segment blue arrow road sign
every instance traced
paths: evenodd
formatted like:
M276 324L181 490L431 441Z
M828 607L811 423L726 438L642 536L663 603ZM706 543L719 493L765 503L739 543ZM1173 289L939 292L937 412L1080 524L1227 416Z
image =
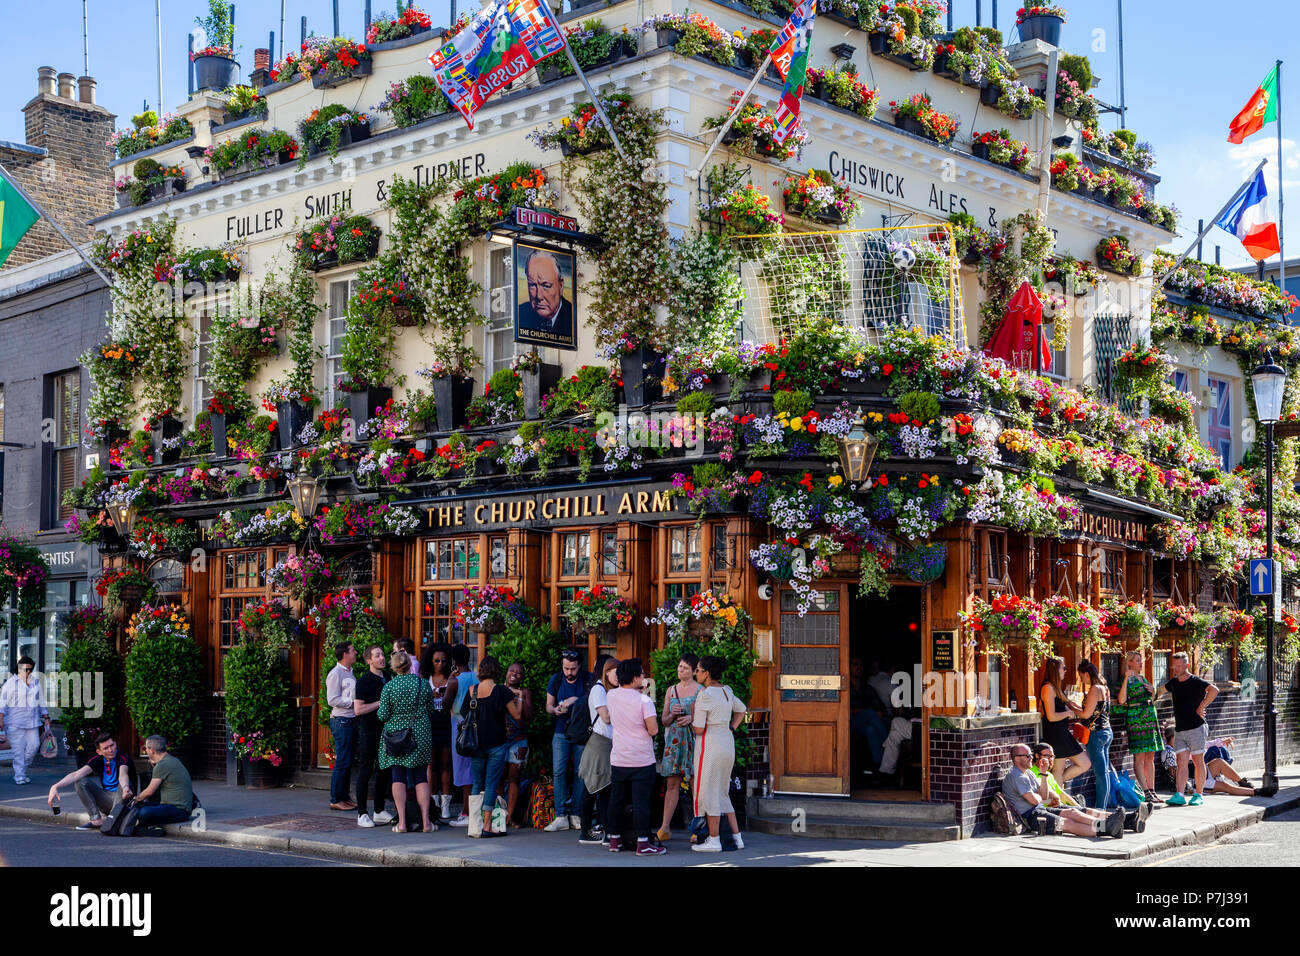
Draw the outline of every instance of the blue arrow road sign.
M1250 587L1250 595L1255 596L1269 596L1273 594L1274 588L1274 561L1267 559L1251 559L1249 567Z

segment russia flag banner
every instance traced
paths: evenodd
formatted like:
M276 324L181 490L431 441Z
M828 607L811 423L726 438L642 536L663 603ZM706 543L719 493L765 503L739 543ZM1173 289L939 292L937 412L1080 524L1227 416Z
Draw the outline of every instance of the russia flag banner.
M1238 237L1251 257L1256 260L1265 260L1280 253L1280 243L1276 224L1269 217L1266 188L1262 170L1258 170L1253 181L1229 208L1216 220L1216 224Z

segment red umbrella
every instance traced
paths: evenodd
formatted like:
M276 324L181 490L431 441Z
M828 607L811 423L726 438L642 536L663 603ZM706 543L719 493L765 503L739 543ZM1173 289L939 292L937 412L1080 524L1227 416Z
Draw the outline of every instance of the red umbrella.
M1002 359L1014 367L1042 371L1050 368L1052 363L1052 351L1042 328L1043 306L1041 300L1029 282L1025 281L1010 300L1005 317L994 333L984 351L991 356ZM1037 341L1039 350L1038 363L1034 361L1034 345Z

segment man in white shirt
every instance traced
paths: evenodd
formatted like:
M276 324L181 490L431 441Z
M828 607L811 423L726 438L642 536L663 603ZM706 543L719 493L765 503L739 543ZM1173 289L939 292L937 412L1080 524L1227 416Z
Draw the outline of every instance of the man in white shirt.
M339 643L335 649L336 665L326 677L326 700L331 709L329 724L334 743L335 757L330 790L330 809L342 811L355 811L358 805L349 798L351 768L356 748L356 717L354 711L356 680L352 668L358 656L353 643Z
M20 785L31 783L26 771L38 750L42 731L49 728L50 720L41 682L34 674L34 660L24 655L19 661L18 673L10 677L0 689L0 733L8 737L13 756L12 763L15 783Z

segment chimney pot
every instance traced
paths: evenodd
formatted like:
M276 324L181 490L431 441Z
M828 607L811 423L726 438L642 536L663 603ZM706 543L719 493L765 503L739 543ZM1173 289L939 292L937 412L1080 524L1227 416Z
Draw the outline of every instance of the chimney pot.
M75 82L75 76L70 73L60 73L58 76L58 95L63 98L68 99L75 99L75 94L74 90Z
M80 103L90 105L94 105L96 101L96 90L97 84L94 78L88 76L84 76L77 79Z
M56 71L53 67L43 66L38 68L38 94L55 94L57 89L56 82Z
M257 48L254 52L254 70L265 70L270 68L271 64L271 51L266 48Z

